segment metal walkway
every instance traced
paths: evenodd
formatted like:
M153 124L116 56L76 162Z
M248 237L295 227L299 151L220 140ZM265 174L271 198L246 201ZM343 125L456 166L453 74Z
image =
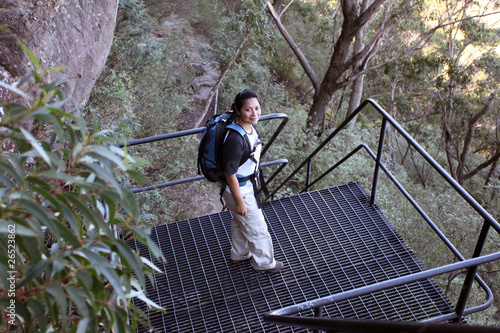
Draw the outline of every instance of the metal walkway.
M276 258L285 263L285 268L277 274L256 273L247 262L235 265L229 262L230 242L230 212L225 212L159 226L152 230L151 237L159 246L166 259L166 263L158 263L164 274L155 275L156 290L148 285L148 296L166 309L165 313L154 311L146 312L155 328L160 332L306 332L304 328L293 328L264 323L261 315L268 311L424 270L422 265L377 207L370 206L368 196L358 182L345 185L309 192L265 203L263 209L274 244ZM429 279L327 306L323 312L325 317L354 318L392 320L422 320L453 312L453 307L433 280ZM130 243L144 255L145 249ZM300 315L314 316L312 311ZM134 304L144 308L139 300Z

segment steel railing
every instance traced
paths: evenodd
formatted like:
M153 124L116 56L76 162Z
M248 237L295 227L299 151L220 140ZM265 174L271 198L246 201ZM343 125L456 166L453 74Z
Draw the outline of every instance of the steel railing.
M465 279L453 313L433 318L428 321L450 321L459 322L464 315L484 310L493 303L493 295L490 289L476 273L479 265L500 259L500 252L482 256L481 255L490 227L500 233L500 224L459 185L409 134L374 100L366 100L337 128L279 185L272 191L271 197L297 174L303 167L307 166L305 186L302 192L307 191L315 184L359 151L364 148L375 161L371 194L369 203L374 205L376 196L380 170L384 171L396 186L460 262L397 278L333 295L272 311L264 315L264 319L269 322L293 326L300 326L316 329L333 330L336 319L329 319L321 318L323 306L353 297L359 296L408 283L466 268L468 271ZM410 195L400 184L381 161L384 147L386 129L388 123L444 178L469 204L484 220L483 226L471 259L466 260ZM352 119L370 104L382 116L382 120L376 156L365 144L360 145L321 175L311 182L311 167L313 159ZM474 278L486 293L486 302L478 306L465 309ZM316 317L308 318L291 316L305 310L314 310ZM369 325L362 330L359 325L359 321L354 320L357 324L353 324L357 332L372 332Z
M117 146L121 148L161 141L188 136L200 134L204 132L204 127L160 135L137 139L121 143L117 143ZM259 122L265 122L273 120L282 120L274 131L272 136L263 148L261 154L261 159L283 129L288 121L288 115L279 113L275 114L265 115L260 118ZM136 193L158 189L201 180L206 178L201 175L177 180L155 185L132 189L132 193ZM261 163L261 167L265 167L280 164L280 167L269 177L265 181L266 186L277 176L288 163L288 160L284 159L279 159L274 161L263 163Z

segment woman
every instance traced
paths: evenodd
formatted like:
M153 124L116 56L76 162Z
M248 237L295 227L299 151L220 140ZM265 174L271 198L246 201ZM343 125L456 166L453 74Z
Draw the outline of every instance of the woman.
M283 267L283 263L274 259L273 247L271 237L268 231L266 223L258 201L255 194L255 180L242 182L238 180L253 175L258 168L262 145L255 127L261 116L260 101L258 94L252 90L245 90L237 94L232 109L237 113L238 117L235 123L244 129L249 140L253 157L248 155L246 139L235 131L229 130L224 142L223 151L223 160L226 177L226 186L223 195L224 200L233 217L231 223L231 263L239 263L252 258L252 265L255 271L273 273L280 271Z

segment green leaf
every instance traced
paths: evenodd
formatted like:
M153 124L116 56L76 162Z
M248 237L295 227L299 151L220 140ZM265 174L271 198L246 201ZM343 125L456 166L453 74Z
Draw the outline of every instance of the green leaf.
M59 202L57 201L55 197L46 190L37 186L32 186L31 189L33 192L38 194L51 203L54 208L58 210L56 211L61 211L61 206Z
M52 73L50 74L57 72L57 71L61 71L67 69L67 67L62 66L60 67L56 67L50 70L49 73Z
M67 325L67 311L68 303L66 299L66 295L63 290L59 284L49 284L44 287L45 292L53 298L56 302L59 307L59 311L58 311L61 315L60 322L61 328L64 330Z
M50 159L47 153L41 146L36 139L32 136L30 132L29 132L23 128L19 128L25 138L29 141L33 148L38 152L39 156L43 158L44 159L46 163L50 165L51 163Z
M32 114L32 116L36 119L49 122L54 128L54 130L59 138L64 138L65 136L62 126L59 119L55 116L52 113L52 112L46 109L39 109ZM44 112L41 111L46 111L46 113ZM39 114L37 113L40 112Z
M60 109L59 107L63 105L61 104L64 104L64 101L62 101L57 104L52 104L47 106L46 108L52 112L62 117L76 120L77 118L77 117Z
M81 240L83 236L83 228L82 230L81 225L75 218L75 213L66 206L62 206L62 210L64 217L70 226L70 227L79 240Z
M18 183L18 184L22 183L22 179L24 178L24 174L20 174L12 167L9 164L5 163L1 162L3 163L0 163L0 168L3 172L7 173L10 177L14 179L14 181ZM24 170L19 170L22 171Z
M66 296L63 290L59 284L52 284L44 286L44 289L48 294L54 298L60 309L60 312L62 316L62 319L65 320L66 314L67 303Z
M121 158L109 150L101 146L91 146L91 152L93 152L88 154L92 156L94 156L97 160L100 157L104 158L104 160L109 160L113 162L119 167L123 170L127 169Z
M84 318L89 316L90 315L89 308L85 302L84 299L80 293L80 291L72 286L66 287L66 291L71 299L79 310L81 314Z
M16 288L17 289L24 287L30 282L34 279L40 276L43 271L47 268L47 266L51 264L54 259L54 257L49 258L49 259L36 262L33 266L31 266L17 283Z
M80 177L75 177L71 175L62 172L52 171L45 171L38 174L42 177L45 177L51 179L56 179L68 181L77 184L83 183L83 179Z
M106 182L112 185L121 196L122 194L122 189L121 187L116 180L113 174L101 167L100 165L91 163L85 163L84 167L89 169L95 173L102 179Z
M146 257L140 256L141 261L145 264L151 268L155 271L159 273L162 273L161 269L159 268L153 263L148 259Z
M65 193L65 197L72 202L84 217L84 221L87 225L90 223L94 225L107 235L110 237L113 237L109 225L104 221L102 216L94 209L91 209L87 206L83 204L80 198L76 196L76 194L67 192L69 193Z
M129 247L124 244L119 240L116 240L114 244L117 248L117 253L122 260L122 264L124 262L128 264L136 275L140 283L143 284L145 283L143 272L143 266L136 253L132 251Z
M79 270L76 274L76 276L81 285L85 288L87 292L92 288L93 282L93 276L86 271L84 270Z
M119 203L120 197L116 193L116 192L111 191L107 191L105 190L100 194L102 199L104 200L108 208L108 222L114 220L117 207L116 203Z
M13 92L18 95L26 99L31 100L31 98L30 96L26 94L22 91L8 84L1 81L0 82L0 87L2 87Z
M146 177L142 174L137 171L133 170L126 170L127 174L133 178L141 185L144 183L149 184L147 185L152 185L152 184L151 180Z
M49 216L45 210L44 210L38 205L33 201L22 198L18 200L18 205L24 208L42 222L44 226L48 227L51 232L53 232L56 238L60 238L58 232L53 220Z
M15 185L10 179L5 176L0 174L0 182L7 188L12 188L16 187L16 183Z
M89 328L91 320L91 318L87 317L85 317L81 319L78 324L76 333L83 333L87 332L87 328Z
M46 331L47 323L47 318L45 310L43 304L36 299L34 298L29 298L27 304L28 302L28 307L34 315L34 318L37 318L40 331L41 332L42 332Z
M59 232L59 240L63 240L65 241L75 248L76 248L80 247L80 243L79 241L67 226L56 220L55 224Z
M119 315L114 316L113 327L115 332L125 332L130 330L130 326L129 328L127 321L126 323L126 315L121 315L117 314Z
M129 190L125 190L124 192L123 190L123 198L122 202L123 204L123 208L130 214L134 217L138 216L139 214L137 203L133 194Z
M153 258L159 258L165 260L165 259L160 249L156 244L149 236L149 235L151 231L150 229L140 229L136 227L133 227L132 230L133 233L135 238L141 243L147 246Z
M18 43L21 47L26 53L37 70L40 71L41 69L40 63L39 62L35 55L32 53L30 49L19 40L18 39Z
M88 259L91 263L92 267L96 268L100 274L104 276L113 287L114 290L118 295L121 299L125 299L125 295L122 288L122 284L119 279L116 273L110 265L110 263L105 260L95 252L85 249L81 250L82 255Z

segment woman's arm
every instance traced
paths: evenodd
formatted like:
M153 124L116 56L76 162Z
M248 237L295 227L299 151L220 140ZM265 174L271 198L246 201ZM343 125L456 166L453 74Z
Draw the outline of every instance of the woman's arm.
M235 199L237 205L236 210L238 215L245 216L246 216L247 212L247 208L245 204L242 196L240 191L238 179L237 180L236 174L230 175L226 174L226 178L227 182L232 194Z

